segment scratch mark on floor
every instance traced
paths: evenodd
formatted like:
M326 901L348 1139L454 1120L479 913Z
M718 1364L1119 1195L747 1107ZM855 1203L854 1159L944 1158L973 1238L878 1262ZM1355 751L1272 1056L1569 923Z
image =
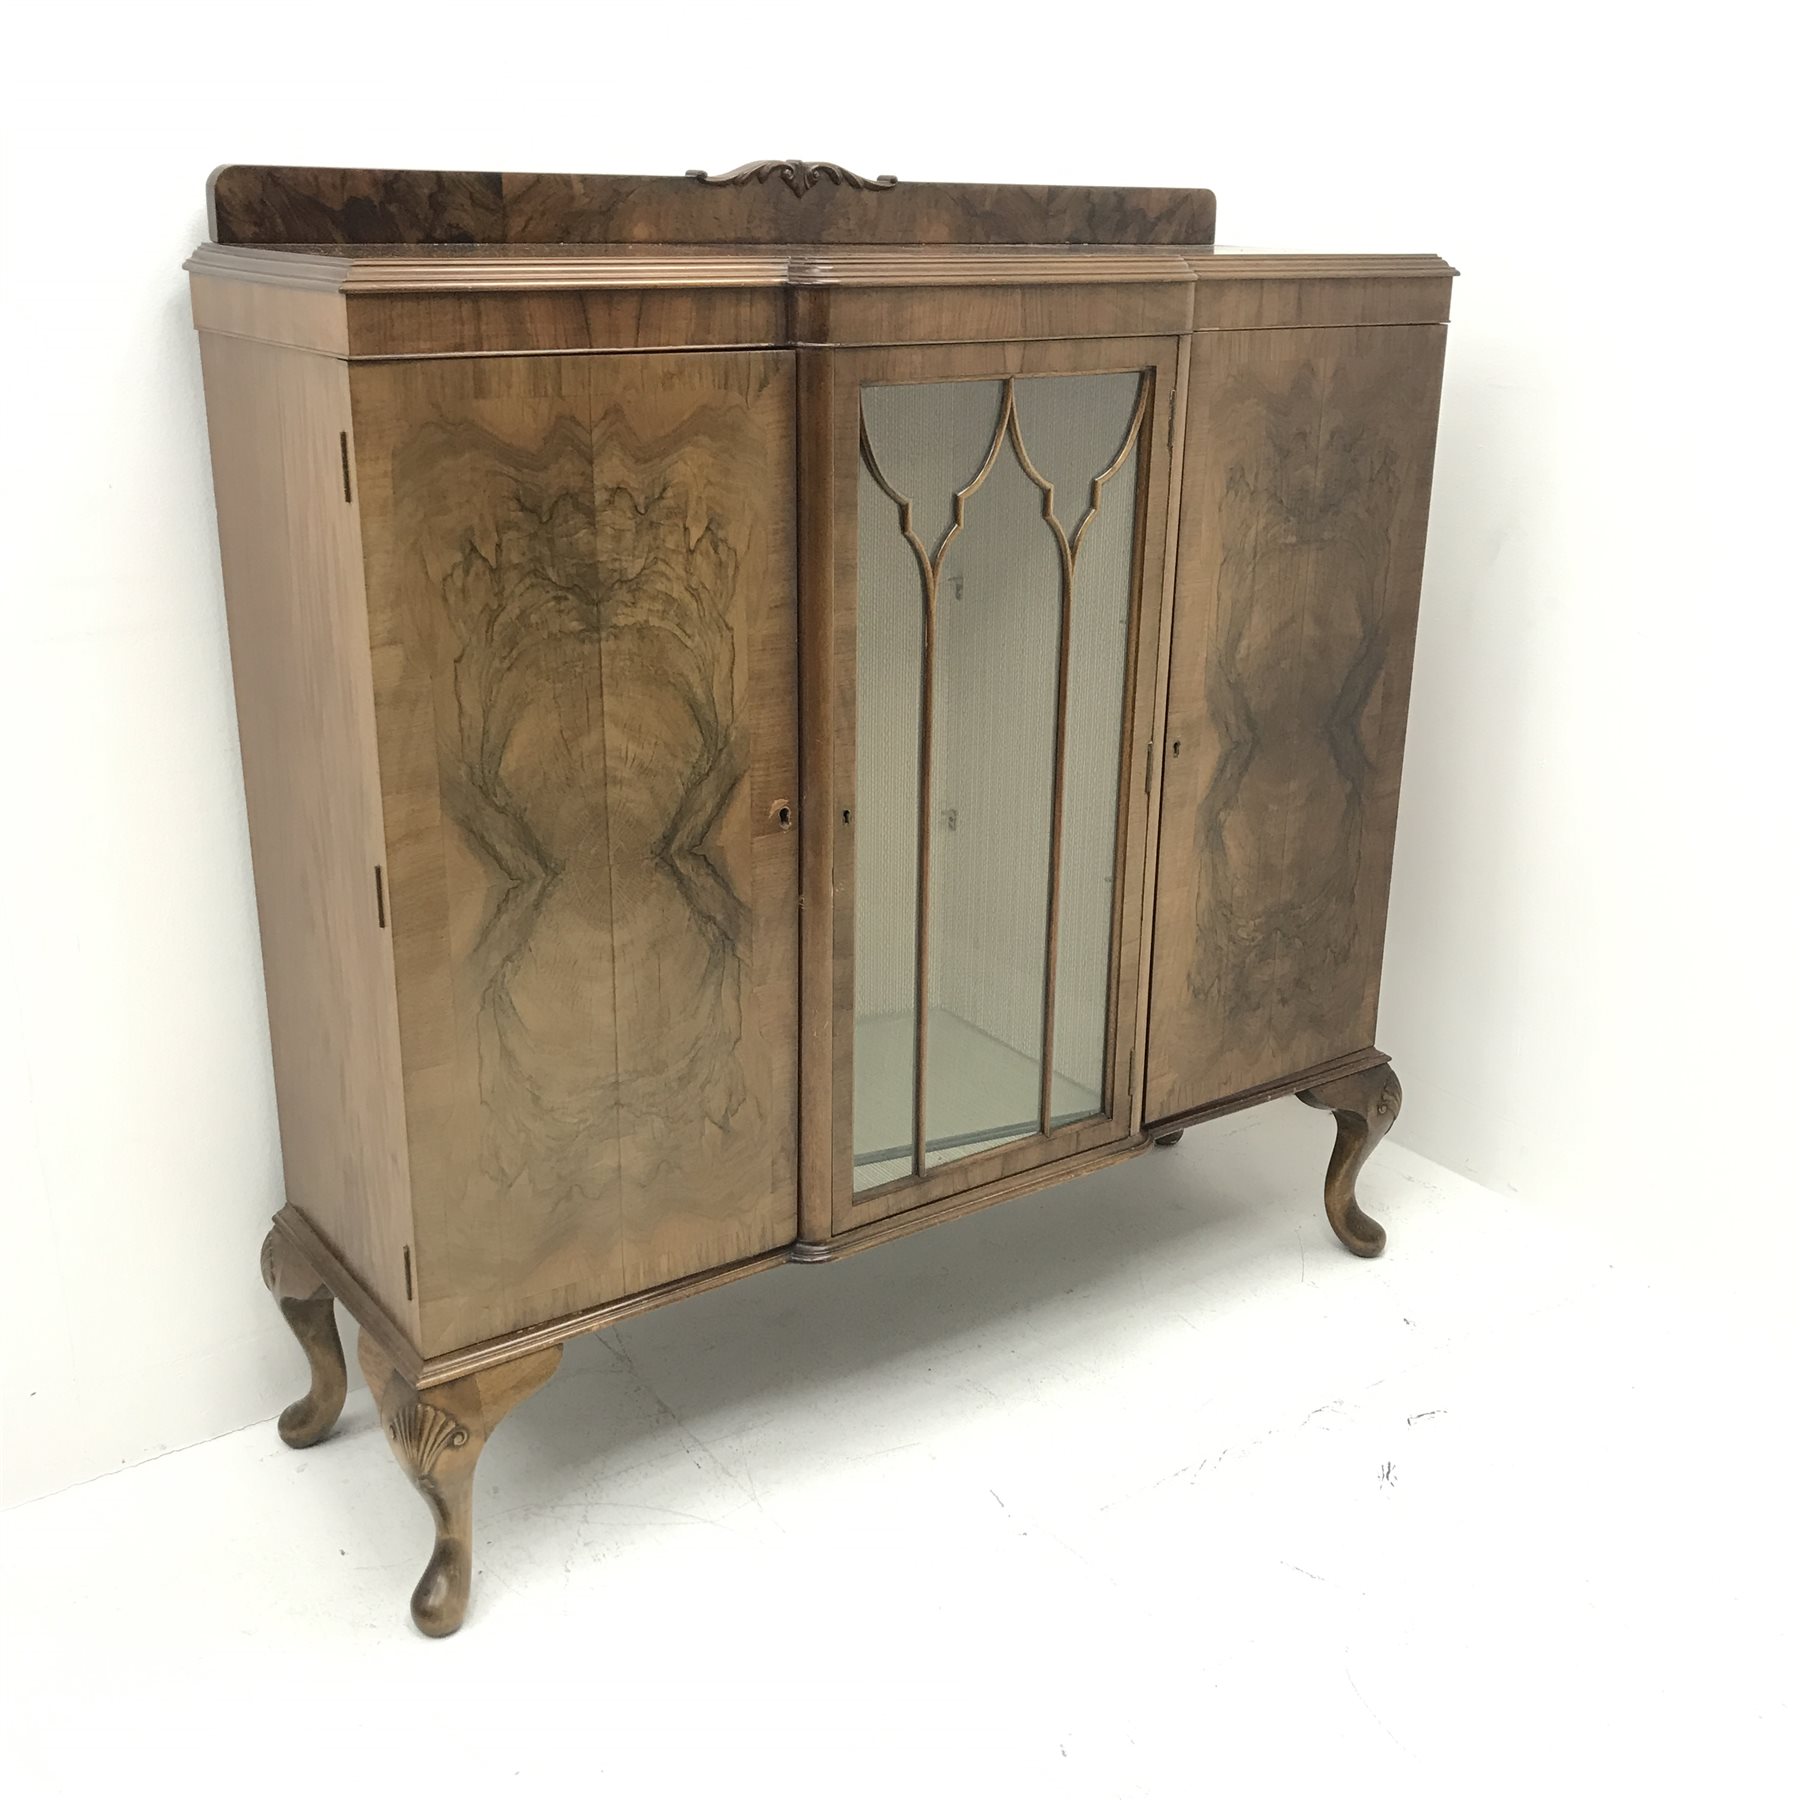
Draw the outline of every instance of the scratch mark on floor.
M1386 1725L1380 1716L1362 1694L1351 1675L1347 1663L1344 1666L1344 1676L1353 1693L1370 1717L1398 1748L1411 1757L1412 1752Z
M1202 1459L1196 1463L1182 1466L1148 1484L1134 1489L1099 1507L1098 1511L1104 1513L1179 1480L1186 1479L1191 1483L1208 1468L1210 1459ZM1231 1452L1220 1452L1220 1460Z
M731 1468L701 1440L647 1382L622 1343L610 1335L602 1338L601 1347L629 1373L655 1408L673 1427L687 1447L697 1469L708 1469L743 1496L759 1513L765 1510L753 1484Z

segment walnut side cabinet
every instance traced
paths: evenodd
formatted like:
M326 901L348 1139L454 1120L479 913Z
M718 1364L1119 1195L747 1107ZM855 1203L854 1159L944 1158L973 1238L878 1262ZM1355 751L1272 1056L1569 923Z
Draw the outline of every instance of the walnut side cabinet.
M1261 254L1215 249L1209 191L912 185L786 161L671 179L224 167L208 189L213 237L187 264L201 345L287 1192L264 1248L263 1276L311 1361L311 1390L279 1422L296 1447L331 1429L347 1387L333 1304L347 1307L390 1447L431 1508L437 1540L411 1609L426 1633L454 1631L470 1593L472 1473L498 1420L551 1375L569 1337L780 1262L818 1263L1173 1141L1188 1123L1289 1093L1337 1115L1325 1213L1350 1251L1376 1255L1384 1234L1356 1205L1356 1174L1397 1113L1401 1090L1373 1039L1452 269L1434 256Z

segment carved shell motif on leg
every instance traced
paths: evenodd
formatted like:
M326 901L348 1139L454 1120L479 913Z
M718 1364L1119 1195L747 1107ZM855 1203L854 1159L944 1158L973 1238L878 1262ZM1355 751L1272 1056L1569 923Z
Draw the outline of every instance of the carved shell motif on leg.
M427 1479L443 1451L463 1446L469 1439L469 1430L448 1414L423 1399L398 1410L387 1422L387 1432L402 1463L419 1479Z

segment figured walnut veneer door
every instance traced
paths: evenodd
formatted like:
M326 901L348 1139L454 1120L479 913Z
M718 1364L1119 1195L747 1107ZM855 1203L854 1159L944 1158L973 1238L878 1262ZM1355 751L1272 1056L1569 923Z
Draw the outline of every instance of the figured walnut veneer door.
M793 523L794 387L791 355L752 352L431 360L358 367L351 378L367 569L415 1228L414 1258L426 1355L546 1320L777 1247L795 1237L797 842Z
M1202 333L1193 338L1158 854L1145 1115L1153 1123L1270 1084L1372 1046L1445 337L1443 325Z

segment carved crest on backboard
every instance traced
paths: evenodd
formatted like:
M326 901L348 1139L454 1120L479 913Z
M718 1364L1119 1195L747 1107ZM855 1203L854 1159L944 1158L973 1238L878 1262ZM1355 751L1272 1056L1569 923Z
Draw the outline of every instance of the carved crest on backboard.
M813 162L790 159L747 163L726 173L714 175L701 170L688 170L690 177L704 184L742 186L754 182L760 185L777 176L798 196L803 196L822 179L837 185L860 190L881 190L897 186L897 177L882 174L871 180L830 162Z

